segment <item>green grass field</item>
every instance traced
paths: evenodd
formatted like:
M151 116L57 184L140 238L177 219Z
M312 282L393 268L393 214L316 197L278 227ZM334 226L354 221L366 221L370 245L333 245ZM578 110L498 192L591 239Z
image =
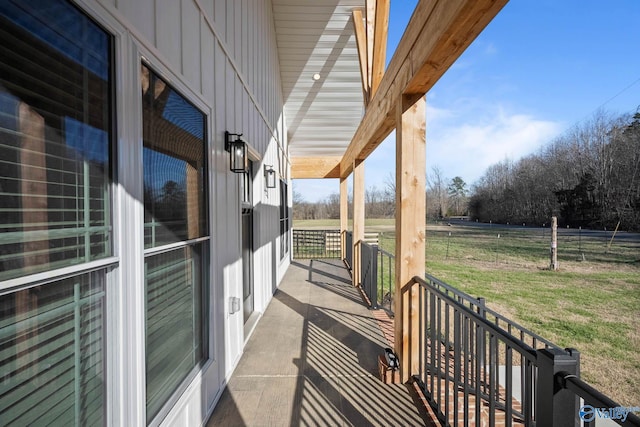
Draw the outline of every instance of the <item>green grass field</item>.
M455 226L428 224L427 229L426 256L426 272L476 297L485 297L490 307L562 347L572 347L581 351L581 366L583 377L598 389L623 405L640 406L640 244L639 240L610 240L611 233L596 238L587 234L565 235L560 229L558 244L559 271L549 271L550 230L518 228ZM367 231L380 231L380 246L393 254L395 247L395 232L392 220L369 220L366 225ZM338 220L321 224L305 223L305 227L338 228Z

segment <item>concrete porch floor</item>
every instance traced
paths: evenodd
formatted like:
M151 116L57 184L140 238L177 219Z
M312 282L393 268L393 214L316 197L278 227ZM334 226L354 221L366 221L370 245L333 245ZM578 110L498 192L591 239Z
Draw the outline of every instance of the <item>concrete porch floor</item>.
M353 287L347 270L339 260L294 260L274 297L248 342L243 355L207 426L419 426L427 423L417 408L408 385L385 385L378 379L377 358L388 345L376 322L363 302L358 290Z

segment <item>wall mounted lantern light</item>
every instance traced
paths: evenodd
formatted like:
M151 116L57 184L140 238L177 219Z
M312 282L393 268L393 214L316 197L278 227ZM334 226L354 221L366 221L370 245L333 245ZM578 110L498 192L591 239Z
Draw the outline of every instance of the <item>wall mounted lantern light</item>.
M267 188L269 189L276 188L276 172L271 165L264 165L264 171L266 187Z
M242 134L236 134L225 131L225 150L230 153L230 170L235 173L243 173L248 171L248 159L246 142L241 139Z

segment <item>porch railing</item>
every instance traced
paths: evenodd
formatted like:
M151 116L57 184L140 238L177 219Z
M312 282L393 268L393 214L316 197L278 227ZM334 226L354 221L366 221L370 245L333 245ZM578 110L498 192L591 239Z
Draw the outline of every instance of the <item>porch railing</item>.
M344 238L345 252L345 256L343 261L346 263L349 269L352 269L353 265L353 232L349 231L343 231Z
M301 259L310 258L340 258L341 254L341 236L339 230L315 230L293 229L293 258Z
M377 283L378 272L377 271L377 259L378 247L375 245L370 245L364 242L360 242L360 254L361 258L360 269L360 285L363 291L369 300L370 307L374 309L378 308Z
M394 261L394 255L382 249L377 245L364 242L360 242L362 263L361 261L361 286L373 309L383 308L393 315L393 302L394 272L395 268Z
M580 354L574 349L562 349L514 322L487 308L483 299L476 299L428 275L426 280L416 276L403 291L409 293L413 304L417 303L418 330L411 334L409 348L418 349L417 362L413 367L414 379L421 387L438 417L445 425L532 426L564 427L581 425L579 397L602 407L615 408L621 406L580 380ZM625 422L617 420L620 425L640 426L637 416L629 414Z
M616 420L617 423L624 426L640 426L640 417L632 413L624 414L620 405L594 388L590 385L579 378L566 372L560 372L555 375L557 385L563 389L568 389L584 400L584 406L580 408L584 418L584 427L595 427L595 420L598 415L597 410L603 411L603 416L609 408L608 416L612 419L617 415L620 421ZM635 406L635 411L640 410ZM616 412L616 408L621 408ZM627 410L632 408L623 408Z
M563 349L486 306L484 298L475 298L425 273L425 278L415 277L403 291L411 293L410 300L419 305L412 310L418 314L417 329L410 332L409 348L418 349L417 362L409 368L418 373L412 377L420 387L443 425L464 426L482 425L556 427L574 426L595 427L594 416L588 418L589 410L594 414L603 408L624 408L580 379L580 353L573 349ZM383 308L393 313L394 280L395 274L394 256L374 245L359 241L361 261L361 287L369 300L372 308ZM624 423L621 419L615 420L619 425L640 427L640 417L628 412ZM346 244L347 254L354 246L350 239ZM586 406L580 407L580 398ZM346 238L352 237L347 231Z

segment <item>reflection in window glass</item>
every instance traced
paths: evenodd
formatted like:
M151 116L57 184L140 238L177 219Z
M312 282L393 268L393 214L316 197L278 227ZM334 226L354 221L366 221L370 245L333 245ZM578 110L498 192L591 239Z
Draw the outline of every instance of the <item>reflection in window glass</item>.
M2 425L29 426L33 425L96 426L104 424L104 383L105 379L104 358L104 297L106 272L101 270L46 285L31 288L0 297L0 421Z
M193 239L208 237L208 227L205 188L206 167L204 115L144 65L141 69L144 141L143 163L145 220L146 371L147 420L151 421L194 369L207 359L207 324L206 285L208 281L208 241L193 241ZM177 249L156 248L170 243L183 243Z
M204 115L177 93L160 78L143 65L141 75L143 88L144 188L145 220L145 247L155 247L170 243L202 237L208 234L206 218L206 207L204 203L205 171Z
M202 283L203 251L203 243L164 253L148 256L145 260L146 310L146 344L147 416L150 421L192 369L203 361L206 353L205 346L206 341L203 335L203 311L202 307L203 295Z
M0 6L0 55L2 59L2 71L0 75L0 281L39 272L95 260L111 255L111 224L109 203L111 119L111 39L106 33L69 3L55 0L41 1L1 1Z
M70 3L59 0L9 1L0 1L0 232L0 281L88 262L111 255L111 221L109 188L112 168L110 155L112 90L111 37ZM106 270L100 270L0 294L0 425L105 425L104 315Z

